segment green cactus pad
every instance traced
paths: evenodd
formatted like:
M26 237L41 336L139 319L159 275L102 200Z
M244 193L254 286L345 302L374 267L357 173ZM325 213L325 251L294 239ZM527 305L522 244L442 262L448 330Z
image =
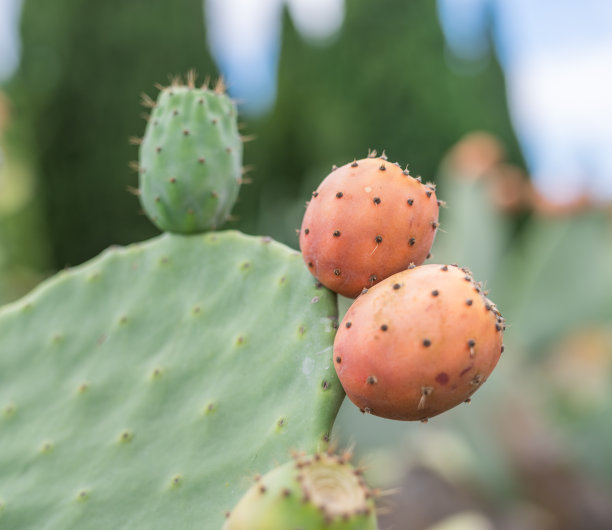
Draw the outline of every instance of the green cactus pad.
M219 529L231 509L251 484L251 475L287 459L291 450L314 451L325 443L344 394L335 375L331 357L337 311L334 294L316 285L296 252L266 238L248 237L234 231L191 236L165 234L146 243L110 250L78 268L58 274L22 300L0 309L0 528L20 529Z
M287 530L297 528L312 530L376 530L377 526L372 492L365 484L359 473L342 457L324 454L317 454L313 457L296 457L295 461L287 463L271 471L262 478L258 478L230 515L222 530Z
M242 171L242 141L238 132L236 104L219 90L197 89L190 86L173 86L162 89L153 108L140 148L139 161L139 172L140 176L139 195L144 210L155 225L162 230L180 233L196 233L220 227L227 219L238 195Z

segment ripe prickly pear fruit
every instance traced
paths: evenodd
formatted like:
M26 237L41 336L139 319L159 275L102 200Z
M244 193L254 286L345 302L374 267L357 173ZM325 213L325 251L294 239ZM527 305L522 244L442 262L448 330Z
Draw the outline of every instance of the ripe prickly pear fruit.
M238 131L236 105L225 93L221 82L212 91L206 87L196 88L191 77L186 86L175 83L162 89L155 103L145 97L145 103L153 109L140 146L139 161L139 197L145 212L155 225L162 230L181 233L193 233L218 228L226 221L237 198L242 175L242 141Z
M498 361L503 349L502 338L505 322L495 305L487 298L480 285L474 281L469 271L455 266L429 264L397 273L363 293L348 310L339 328L334 345L334 362L337 374L349 398L364 412L392 419L424 421L465 401L486 381Z
M365 484L359 472L348 463L348 458L323 453L308 457L300 456L268 473L263 477L257 477L256 481L229 515L223 530L285 530L298 528L308 530L376 530L377 526L374 506L373 493Z
M419 265L428 257L438 226L439 203L433 184L424 184L397 165L388 162L384 156L377 158L370 157L347 164L332 171L314 193L307 207L300 232L300 247L305 261L310 271L323 285L344 296L355 298L363 288L368 288L395 273L405 269L412 263Z

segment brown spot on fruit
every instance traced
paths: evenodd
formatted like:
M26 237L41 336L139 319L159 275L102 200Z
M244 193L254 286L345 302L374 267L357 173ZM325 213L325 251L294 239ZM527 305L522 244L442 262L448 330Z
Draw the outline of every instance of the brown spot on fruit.
M441 385L445 385L448 383L449 379L449 378L448 374L444 372L441 372L436 376L435 381L441 384Z

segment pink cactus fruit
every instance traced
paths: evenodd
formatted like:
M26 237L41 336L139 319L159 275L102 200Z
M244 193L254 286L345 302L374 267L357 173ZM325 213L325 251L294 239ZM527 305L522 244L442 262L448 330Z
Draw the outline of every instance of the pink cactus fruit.
M333 170L323 181L314 193L307 207L300 232L300 247L305 261L310 271L323 285L344 296L355 298L363 288L368 288L397 272L406 269L411 263L422 264L428 256L438 227L439 202L433 184L423 184L419 178L413 178L397 164L391 163L383 156L355 161Z
M340 325L334 344L334 364L339 378L349 398L364 412L391 419L424 421L465 401L486 381L498 361L503 350L502 337L506 323L495 305L487 298L480 285L474 281L469 270L450 265L431 264L406 270L391 276L365 292L352 304Z

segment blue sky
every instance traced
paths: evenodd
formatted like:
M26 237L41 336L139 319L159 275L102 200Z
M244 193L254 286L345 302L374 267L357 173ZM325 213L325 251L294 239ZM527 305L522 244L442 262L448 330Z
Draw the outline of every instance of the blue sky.
M19 52L18 25L18 21L21 4L21 0L0 0L0 83L10 78L18 64Z

